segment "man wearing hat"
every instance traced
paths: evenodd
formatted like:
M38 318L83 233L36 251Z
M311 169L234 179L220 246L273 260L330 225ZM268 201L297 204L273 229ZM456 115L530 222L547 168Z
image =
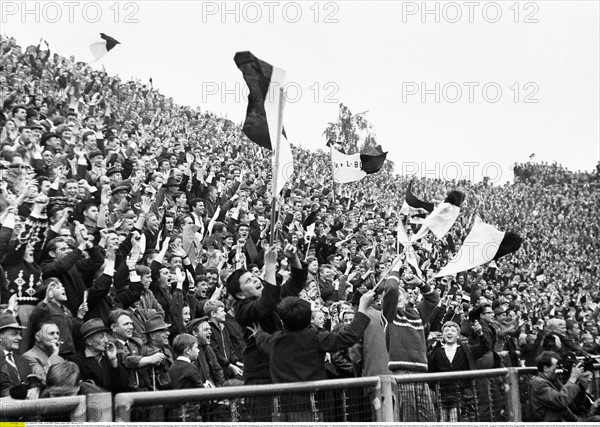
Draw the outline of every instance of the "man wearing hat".
M91 165L91 170L87 172L86 177L87 181L94 185L101 176L105 176L106 172L105 167L103 163L104 159L103 153L99 150L94 150L89 153L88 158Z
M109 322L118 352L118 356L128 373L128 384L131 391L144 391L146 384L144 384L140 370L142 368L159 364L163 362L166 356L159 352L147 357L142 357L142 350L143 344L142 340L133 336L134 327L132 319L129 312L119 309L112 311L109 316Z
M119 182L123 180L122 174L123 170L120 164L115 164L115 165L107 169L106 174L106 175L110 180L111 184L115 185Z
M17 353L22 337L21 333L25 328L19 325L15 317L11 314L5 313L0 316L0 397L5 397L9 396L9 391L11 387L17 386L26 381L27 377L33 373L27 359Z
M169 346L170 324L165 323L162 317L158 316L154 316L144 323L144 327L148 342L144 344L142 351L142 356L146 357L151 356L157 353L164 353L164 357L161 363L149 366L144 368L143 375L150 390L170 389L170 381L168 371L173 362L173 358L171 350Z
M127 390L127 372L117 358L117 349L114 343L109 341L107 333L108 330L100 318L95 318L89 320L82 325L81 330L81 338L84 344L84 349L77 353L71 360L80 367L82 380L92 381L96 385L114 393Z
M179 189L179 184L175 178L169 177L164 185L158 190L156 198L156 206L162 206L165 201L171 206L175 204L175 192Z
M212 334L212 330L208 322L208 317L193 319L187 327L189 333L197 338L199 346L199 355L195 362L196 366L200 373L205 384L209 383L213 387L219 387L223 385L224 381L224 377L223 370L218 361L215 353L210 344L210 339Z
M55 150L59 148L60 148L60 137L57 133L53 132L44 133L41 139L40 144L43 147L51 147L55 149Z

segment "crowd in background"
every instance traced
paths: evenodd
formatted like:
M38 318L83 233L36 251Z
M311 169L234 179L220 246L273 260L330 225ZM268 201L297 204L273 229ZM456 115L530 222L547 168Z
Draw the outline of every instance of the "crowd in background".
M600 232L598 220L600 193L598 172L572 172L556 164L530 163L514 165L514 182L501 185L397 176L390 164L359 182L333 187L328 150L312 152L293 146L295 174L274 207L278 215L271 247L270 153L248 140L237 124L213 114L181 105L141 81L125 81L53 52L45 41L22 49L13 38L0 38L0 272L2 397L37 398L107 390L113 392L254 384L459 369L438 354L441 345L464 340L472 350L460 366L467 369L534 365L544 350L581 356L600 355ZM417 231L423 211L400 212L409 183L420 199L441 202L450 190L461 190L466 196L459 219L444 239L427 236L415 248L420 271L405 267L395 236L399 220L411 236ZM432 277L456 253L470 229L475 213L501 230L510 230L525 238L520 250L492 264L440 280ZM307 351L302 369L289 362Z

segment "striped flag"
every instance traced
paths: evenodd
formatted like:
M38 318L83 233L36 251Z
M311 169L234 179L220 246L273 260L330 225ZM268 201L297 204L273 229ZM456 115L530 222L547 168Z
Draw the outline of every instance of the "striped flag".
M454 274L472 269L498 259L503 256L516 251L520 248L522 242L522 238L511 232L503 232L497 229L492 225L484 223L478 215L476 215L473 227L465 239L462 246L452 260L437 273L435 277L441 277Z
M345 183L357 181L370 174L378 172L381 168L386 159L387 153L383 153L375 156L357 153L349 155L342 153L334 148L329 143L331 151L331 159L334 170L333 178L335 183Z
M284 130L279 121L279 111L284 101L281 91L285 83L286 74L284 70L275 67L255 57L251 52L236 52L234 59L236 65L241 71L249 89L247 113L243 126L243 131L249 139L260 146L273 151L273 197L277 197L293 174L294 168L292 152ZM279 147L276 146L279 128L281 128L280 142Z
M118 44L120 44L120 42L110 36L109 36L101 32L99 37L91 42L89 47L94 58L94 61L98 61L101 58L108 52L114 48Z

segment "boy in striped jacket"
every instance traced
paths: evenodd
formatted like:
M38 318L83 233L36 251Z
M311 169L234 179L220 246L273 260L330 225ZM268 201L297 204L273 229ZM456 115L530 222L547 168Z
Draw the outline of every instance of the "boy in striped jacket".
M407 275L402 280L405 285L417 286L423 296L423 300L415 307L409 302L404 288L400 286L400 271L394 269L388 277L385 286L382 305L383 313L388 323L385 330L386 344L388 349L390 362L388 366L394 375L427 372L428 368L427 359L427 347L425 331L432 313L439 300L439 296L430 285L424 282L414 275ZM400 391L403 398L401 404L401 421L424 422L436 422L436 417L430 390L426 383L399 384Z

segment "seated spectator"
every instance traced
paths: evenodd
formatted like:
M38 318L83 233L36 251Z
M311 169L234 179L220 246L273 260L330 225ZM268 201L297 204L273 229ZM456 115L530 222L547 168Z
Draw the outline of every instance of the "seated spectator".
M33 374L32 370L27 359L17 353L19 348L19 344L22 339L21 332L24 328L18 324L15 318L10 314L2 314L0 317L0 397L4 397L9 396L11 388L19 386L27 380L28 376ZM27 399L36 399L38 395L33 389L27 393Z
M29 361L33 373L42 380L46 382L46 376L48 371L51 366L66 361L59 355L60 343L60 334L58 326L54 323L48 322L41 324L39 329L35 334L35 346L22 355Z
M73 357L72 361L77 364L81 372L82 379L113 393L118 393L127 389L127 372L117 358L117 350L114 342L109 342L107 334L109 330L104 324L101 319L90 319L82 325L81 330L82 340L84 344L84 348Z

